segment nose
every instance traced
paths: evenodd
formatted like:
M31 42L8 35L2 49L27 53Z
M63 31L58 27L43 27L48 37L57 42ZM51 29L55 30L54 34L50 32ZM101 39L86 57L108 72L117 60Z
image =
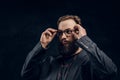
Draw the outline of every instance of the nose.
M67 38L64 32L61 37L61 39L66 39Z

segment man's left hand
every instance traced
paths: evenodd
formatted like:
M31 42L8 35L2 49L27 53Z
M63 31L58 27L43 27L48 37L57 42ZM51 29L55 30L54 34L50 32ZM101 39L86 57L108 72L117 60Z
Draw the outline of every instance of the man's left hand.
M86 31L81 25L77 24L74 26L74 30L73 34L75 38L75 39L79 39L84 36L87 35Z

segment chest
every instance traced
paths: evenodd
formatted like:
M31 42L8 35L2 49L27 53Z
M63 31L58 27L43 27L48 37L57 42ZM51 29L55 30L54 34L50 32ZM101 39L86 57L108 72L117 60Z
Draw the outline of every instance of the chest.
M56 64L56 63L52 65L49 76L48 76L46 80L90 80L89 76L90 78L91 76L90 77L91 74L90 65L86 64L87 65L82 65L81 60L77 59L78 60L71 61L67 63L63 64ZM88 76L89 79L87 79Z

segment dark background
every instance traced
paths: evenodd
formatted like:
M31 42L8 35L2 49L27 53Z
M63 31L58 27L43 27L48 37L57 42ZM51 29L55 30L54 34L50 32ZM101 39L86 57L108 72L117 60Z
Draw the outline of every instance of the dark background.
M114 0L95 0L97 1L87 0L89 1L84 0L80 1L81 0L66 0L54 1L48 0L50 1L42 0L44 1L40 0L39 1L35 0L20 0L14 1L16 0L3 0L5 1L0 1L0 80L20 80L20 72L25 59L27 55L37 43L39 40L42 31L44 31L47 27L51 27L55 28L57 27L56 23L58 18L61 16L68 14L78 15L82 19L83 27L86 28L88 36L99 46L99 48L103 50L113 61L117 66L118 68L118 72L120 72L119 68L120 66L120 61L119 44L119 40L120 14L119 10L120 10L119 2ZM120 76L120 73L117 75ZM118 80L120 79L119 76Z

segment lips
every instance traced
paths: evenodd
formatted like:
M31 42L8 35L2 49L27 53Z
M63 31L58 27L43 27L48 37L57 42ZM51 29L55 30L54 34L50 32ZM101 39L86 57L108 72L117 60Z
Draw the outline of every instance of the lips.
M65 40L63 40L62 43L64 45L68 44L69 42Z

